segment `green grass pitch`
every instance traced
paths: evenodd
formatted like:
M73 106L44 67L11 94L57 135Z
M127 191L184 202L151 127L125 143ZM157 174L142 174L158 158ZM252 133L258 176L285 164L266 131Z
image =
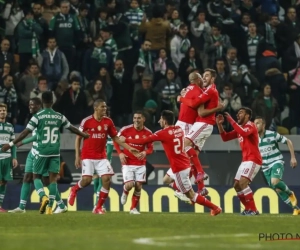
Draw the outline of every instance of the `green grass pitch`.
M55 215L41 215L36 211L28 211L24 214L14 214L4 213L0 214L0 244L2 249L9 250L39 249L44 250L50 249L77 250L107 249L130 250L137 249L141 250L164 249L180 250L185 249L205 249L209 250L228 249L235 249L242 250L247 249L300 250L300 241L296 240L290 241L259 241L259 233L285 233L300 234L300 216L285 215L272 215L264 214L259 216L247 217L236 214L223 214L213 217L208 214L182 213L144 213L140 215L133 215L123 212L109 212L104 215L95 215L90 212L71 212Z

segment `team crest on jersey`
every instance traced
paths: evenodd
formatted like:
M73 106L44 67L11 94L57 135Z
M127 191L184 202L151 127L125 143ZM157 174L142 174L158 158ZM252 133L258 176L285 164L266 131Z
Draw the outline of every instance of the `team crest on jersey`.
M167 132L171 135L174 133L172 132L174 131L170 130Z
M146 138L146 135L141 136L144 138Z
M135 135L135 139L139 139L139 135Z
M101 126L100 125L97 127L98 131L101 131Z
M106 123L104 126L104 130L108 130L108 125Z

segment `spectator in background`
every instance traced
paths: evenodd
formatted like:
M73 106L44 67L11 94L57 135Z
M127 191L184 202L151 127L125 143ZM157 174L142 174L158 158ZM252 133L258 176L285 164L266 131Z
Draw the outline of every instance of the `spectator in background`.
M150 1L152 0L141 0L141 5L140 7L143 11L145 15L147 20L151 20L153 16L153 10L154 4Z
M159 49L168 47L167 44L168 38L171 32L170 25L169 21L164 20L163 13L159 7L155 6L153 10L153 16L151 20L147 22L144 19L139 28L139 30L141 34L145 34L145 38L146 40L151 41L152 45L151 48L153 53L157 58L158 51Z
M57 177L57 183L62 184L70 184L74 181L73 180L72 174L65 161L64 161L62 156L60 156L60 169L59 173Z
M56 102L53 106L53 108L55 111L59 111L60 104L61 98L64 92L69 88L69 84L67 80L63 80L59 82L56 89L55 90Z
M166 77L160 80L157 84L154 90L159 94L162 101L161 110L170 110L174 112L174 113L178 113L177 102L177 97L180 92L182 88L181 83L179 77L177 77L176 72L174 69L168 69L166 75Z
M293 44L288 48L287 49L282 58L282 68L284 73L289 73L290 77L292 77L291 81L292 80L293 80L294 70L299 67L300 63L300 33L299 33L296 38ZM293 72L288 72L291 71Z
M55 5L55 0L44 0L44 2L42 10L42 15L43 17L47 22L49 24L52 17L59 13L60 10L58 6Z
M225 61L226 66L224 66L228 69L229 73L230 76L239 74L238 73L238 69L240 65L240 63L237 58L237 49L233 47L227 49L226 62Z
M99 8L96 12L96 14L94 20L91 21L90 28L90 32L93 39L95 36L100 34L100 30L108 26L107 20L108 14L107 9L103 8Z
M205 38L205 42L204 49L208 56L208 67L212 68L215 64L215 60L216 58L220 58L226 55L227 49L231 47L231 43L229 38L226 34L222 35L221 32L221 27L219 24L215 24L213 25L212 26L212 33L210 34L206 34Z
M195 47L189 47L188 51L186 53L184 58L182 58L182 59L179 66L178 74L181 79L182 84L183 82L183 87L186 87L188 84L189 86L188 76L194 69L198 69L201 72L203 72L203 67L201 59L199 57L199 53L197 53Z
M137 65L138 66L145 68L144 73L147 74L152 74L153 72L153 68L152 55L150 51L151 49L151 45L152 45L151 41L147 40L146 39L142 45L141 49L139 51L139 55Z
M56 39L52 37L51 36L48 40L47 44L47 48L39 55L38 60L42 75L46 77L47 79L49 89L54 90L55 90L59 81L66 79L69 73L69 68L67 60L63 52L59 50L57 46Z
M105 27L100 30L100 32L101 36L104 42L104 48L105 48L111 52L113 59L114 63L115 62L118 56L118 50L116 42L113 37L112 34L111 29L107 27Z
M14 87L13 81L13 77L9 75L6 75L3 79L4 83L4 87L0 87L0 103L3 103L7 105L7 122L12 123L14 126L17 122L18 111L17 102L17 96L16 91Z
M47 91L49 91L48 83L47 82L47 78L43 77L45 76L40 76L38 79L38 86L34 89L31 91L30 95L30 99L33 98L37 97L41 99L42 99L42 94ZM53 98L53 103L54 105L56 101L56 97L54 92L52 90Z
M150 76L144 75L142 81L142 88L139 89L134 92L132 104L132 108L133 112L138 110L142 110L149 99L154 100L157 104L158 108L157 109L156 117L160 111L160 106L161 100L159 96L159 93L153 89L152 88L152 77Z
M155 117L156 115L156 111L158 107L157 103L154 100L150 99L145 103L143 111L145 117L145 121L144 125L153 132L156 126L156 121Z
M237 94L233 92L233 87L231 83L225 83L223 86L223 92L220 93L220 97L224 106L224 110L223 108L222 112L227 112L233 117L235 117L237 112L242 106L241 99ZM224 124L227 131L230 129L230 124L227 120L225 124Z
M69 68L71 72L75 68L75 60L76 52L75 47L83 37L82 37L79 23L78 18L74 15L70 14L70 4L67 0L63 0L60 4L60 13L56 14L51 20L49 26L49 36L56 38L56 41L59 48L65 55L68 62Z
M269 84L265 84L262 89L262 91L254 101L252 105L253 117L260 116L265 118L266 122L266 129L273 131L276 131L276 126L280 120L280 112L277 100L272 96L271 91L271 87Z
M253 0L242 0L239 8L240 12L241 10L242 16L247 15L251 18L251 20L255 21L257 14L256 10L253 4Z
M138 0L130 0L130 7L126 13L125 12L125 17L127 17L129 21L130 33L132 40L137 41L138 39L139 27L142 22L144 15L143 11L139 8L139 4Z
M222 91L226 82L227 84L230 80L230 74L226 71L225 66L226 66L225 63L224 59L220 58L218 58L217 60L216 58L215 70L216 68L216 73L215 84L219 92L223 92Z
M11 75L12 76L11 72L11 68L10 64L6 63L4 63L3 69L1 73L0 83L0 87L3 87L4 85L4 79L5 79L7 75Z
M132 110L130 105L127 104L132 101L133 89L132 76L130 71L124 68L124 61L117 59L114 65L114 70L111 76L111 84L113 89L113 93L111 101L111 111L112 117L116 126L121 127L128 125L129 121L129 116Z
M174 9L172 12L170 20L169 19L170 25L170 29L171 27L172 34L176 34L180 31L179 30L180 25L184 22L180 19L179 12L177 9Z
M48 30L48 23L46 19L42 17L42 7L41 3L37 2L33 4L32 8L34 19L35 22L39 24L42 29L42 35L39 36L39 45L40 51L44 50L45 49L47 44Z
M84 70L83 70L85 78L89 81L93 80L99 73L100 69L103 67L107 69L107 70L111 70L113 66L113 59L112 55L109 50L105 49L103 45L103 38L99 35L94 38L94 46L88 50L86 52L84 58Z
M203 64L203 68L207 68L207 56L205 52L204 53L205 36L206 36L211 33L211 27L208 21L206 21L206 15L204 10L200 10L198 13L197 17L193 22L192 20L190 28L191 32L191 43L194 48L198 51Z
M10 47L10 43L8 39L3 39L1 42L0 60L0 75L3 72L4 68L4 64L7 63L12 66L14 65L14 57L12 53L10 52L9 51Z
M158 59L155 60L154 65L154 83L158 82L161 79L165 77L167 68L175 68L175 66L171 59L167 57L167 53L166 49L163 48L159 50Z
M28 118L29 112L28 105L30 97L30 94L33 89L37 87L38 79L40 75L39 67L37 63L34 62L29 65L29 69L27 73L28 74L24 74L16 85L16 87L19 97L20 101L19 102L19 110L20 110L18 118L21 123L17 123L23 126L23 121L26 125L26 119Z
M170 44L171 56L172 60L178 70L181 60L185 57L186 53L191 45L191 43L187 35L188 33L188 28L186 24L181 24L179 28L179 34L176 34L172 39Z
M80 89L80 79L74 76L71 80L71 87L66 90L63 94L60 101L59 111L73 124L76 126L80 126L79 125L82 120L86 115L87 109L87 104L85 92Z
M43 30L39 23L36 22L33 17L33 13L30 9L28 12L25 12L25 17L18 25L16 29L17 29L17 34L16 34L18 41L18 52L20 57L19 68L21 73L25 71L31 58L37 58L40 52L39 41L39 39L43 32Z
M100 99L105 100L103 101L107 102L107 97L106 97L102 82L100 79L95 79L94 84L94 85L89 88L90 89L85 90L85 92L87 103L87 113L92 114L94 109L93 105L94 105L95 100Z

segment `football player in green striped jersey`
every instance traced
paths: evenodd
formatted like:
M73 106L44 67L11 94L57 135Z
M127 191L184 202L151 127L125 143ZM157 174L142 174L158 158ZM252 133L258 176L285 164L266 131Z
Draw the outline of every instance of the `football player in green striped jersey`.
M293 145L291 141L286 137L281 135L274 131L266 130L265 127L265 119L261 117L256 117L254 122L257 128L259 135L259 148L263 161L262 170L265 177L267 181L269 186L275 190L283 201L293 209L293 215L297 215L300 214L300 210L297 204L297 199L295 195L284 182L282 179L284 170L284 161L282 153L280 151L278 144L279 142L287 145L291 155L290 166L294 169L297 165L297 159L296 161Z

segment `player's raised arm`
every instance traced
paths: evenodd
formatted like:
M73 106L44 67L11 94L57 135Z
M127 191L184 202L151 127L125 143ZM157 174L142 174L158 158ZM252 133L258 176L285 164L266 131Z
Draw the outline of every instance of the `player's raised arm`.
M124 148L126 148L128 150L133 154L140 152L136 149L131 147L126 143L120 140L121 139L117 136L113 136L115 137L112 137L112 140L116 143Z
M143 144L151 143L155 141L161 141L161 140L157 134L156 133L149 136L149 137L137 139L133 139L125 138L125 142L130 143L136 144L140 144L145 145Z
M226 132L223 127L224 118L223 115L219 114L216 118L216 121L220 135L223 141L227 141L232 140L237 138L237 134L236 131Z
M182 97L182 95L179 99L179 101L192 108L196 108L200 105L205 103L211 99L211 95L208 95L208 94L204 92L205 93L201 94L198 98L189 99L191 98Z
M8 144L4 144L1 149L4 153L5 152L15 145L16 144L21 141L25 138L33 131L28 128L25 128L19 135L19 136Z
M234 121L232 117L231 117L229 113L225 112L225 116L230 124L231 124L235 131L239 134L244 137L246 137L250 135L254 132L254 127L250 125L245 128L243 128Z
M204 104L203 104L199 106L197 112L198 110L198 115L202 117L205 117L215 113L221 111L224 107L223 103L219 102L218 106L215 108L209 109L205 109Z
M35 135L30 137L29 137L22 140L21 142L17 143L17 147L20 147L24 145L28 144L37 140L37 136Z
M74 126L70 124L70 125L67 129L73 133L86 139L89 138L89 134L85 133L81 131L77 128Z

